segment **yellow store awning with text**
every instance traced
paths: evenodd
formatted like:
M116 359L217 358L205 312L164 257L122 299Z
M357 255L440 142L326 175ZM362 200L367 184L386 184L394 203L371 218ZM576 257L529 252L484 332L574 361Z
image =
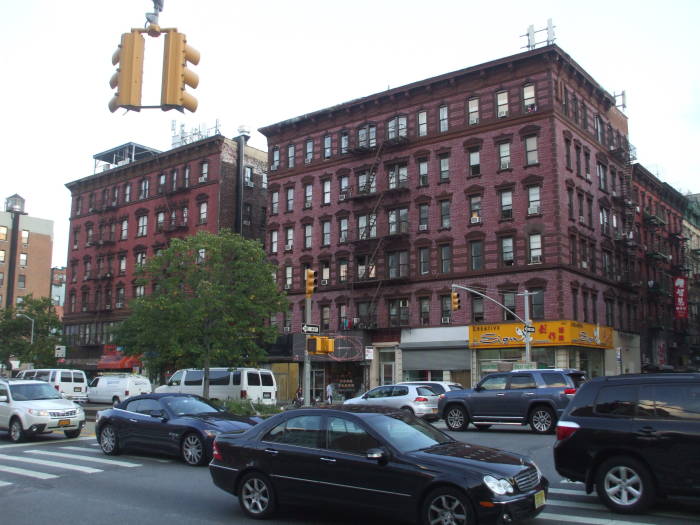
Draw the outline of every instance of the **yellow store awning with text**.
M613 338L613 332L612 327L567 320L559 320L555 321L532 321L535 330L532 334L531 347L551 346L580 346L594 348L612 348ZM473 325L469 326L469 348L477 348L524 347L525 332L523 323L498 323L496 324Z

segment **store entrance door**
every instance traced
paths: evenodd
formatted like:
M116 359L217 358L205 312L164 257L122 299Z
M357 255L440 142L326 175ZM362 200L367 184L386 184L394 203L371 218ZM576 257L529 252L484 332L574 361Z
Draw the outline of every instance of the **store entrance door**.
M311 380L311 391L312 403L315 399L319 402L323 402L324 398L326 382L325 381L325 374L324 370L312 369Z
M384 362L382 365L382 372L381 385L387 385L394 383L394 362Z

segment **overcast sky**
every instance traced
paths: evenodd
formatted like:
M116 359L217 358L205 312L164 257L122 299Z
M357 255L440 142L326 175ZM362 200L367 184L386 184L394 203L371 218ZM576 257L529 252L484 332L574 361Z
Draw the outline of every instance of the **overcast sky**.
M311 1L165 0L160 27L176 27L201 54L200 64L192 69L200 75L200 86L191 92L200 102L196 114L150 110L110 113L107 105L113 94L108 82L115 69L110 60L123 32L145 25L145 13L153 10L152 0L0 0L2 139L1 199L17 193L26 199L26 210L30 215L55 221L53 266L66 265L70 203L65 183L93 174L95 154L130 141L161 150L170 149L172 120L187 127L213 127L218 118L223 135L233 137L242 123L255 130L260 127L366 95L521 52L528 24L543 29L550 17L556 27L556 43L612 94L626 90L631 143L637 147L638 158L649 170L682 192L700 192L700 169L691 154L700 143L700 70L698 66L700 1L568 1L395 0ZM162 39L147 38L143 104L159 104ZM250 144L266 151L265 137L254 131Z

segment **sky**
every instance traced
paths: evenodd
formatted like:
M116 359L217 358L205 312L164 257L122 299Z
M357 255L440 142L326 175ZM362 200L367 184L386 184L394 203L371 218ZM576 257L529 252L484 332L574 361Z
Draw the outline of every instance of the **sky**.
M700 3L696 0L541 1L489 0L356 0L352 2L305 0L165 0L159 26L177 28L201 55L200 63L190 68L200 76L199 88L189 91L200 101L196 114L146 109L139 112L109 111L107 105L113 94L108 82L115 69L110 60L124 32L145 26L145 13L153 11L153 0L0 0L0 100L2 104L0 196L3 200L16 193L27 199L25 210L32 216L54 221L53 266L66 266L71 195L64 184L94 174L93 155L130 141L161 150L171 149L173 120L177 129L214 128L218 119L221 134L233 138L242 124L254 131L249 144L267 151L266 141L257 128L367 95L525 51L527 26L543 29L552 18L557 44L611 94L625 91L630 141L636 147L639 163L683 193L700 193L700 164L686 159L700 142L700 70L698 66ZM162 38L146 38L143 104L159 105ZM537 34L537 41L547 39L544 31Z

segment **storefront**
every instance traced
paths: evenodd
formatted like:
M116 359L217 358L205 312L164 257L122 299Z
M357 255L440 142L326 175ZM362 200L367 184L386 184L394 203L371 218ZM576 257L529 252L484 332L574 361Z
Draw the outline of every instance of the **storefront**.
M611 327L568 320L536 321L532 323L535 329L531 336L530 363L525 363L525 332L521 323L506 323L471 326L469 332L469 346L472 350L472 386L484 375L491 372L510 370L520 367L553 368L575 368L585 371L590 378L605 374L606 354L614 353L613 346L613 332Z
M400 381L452 381L460 383L467 387L470 383L471 365L471 351L467 348L468 331L466 326L411 329L402 330L399 348L400 354L400 370L395 374Z

